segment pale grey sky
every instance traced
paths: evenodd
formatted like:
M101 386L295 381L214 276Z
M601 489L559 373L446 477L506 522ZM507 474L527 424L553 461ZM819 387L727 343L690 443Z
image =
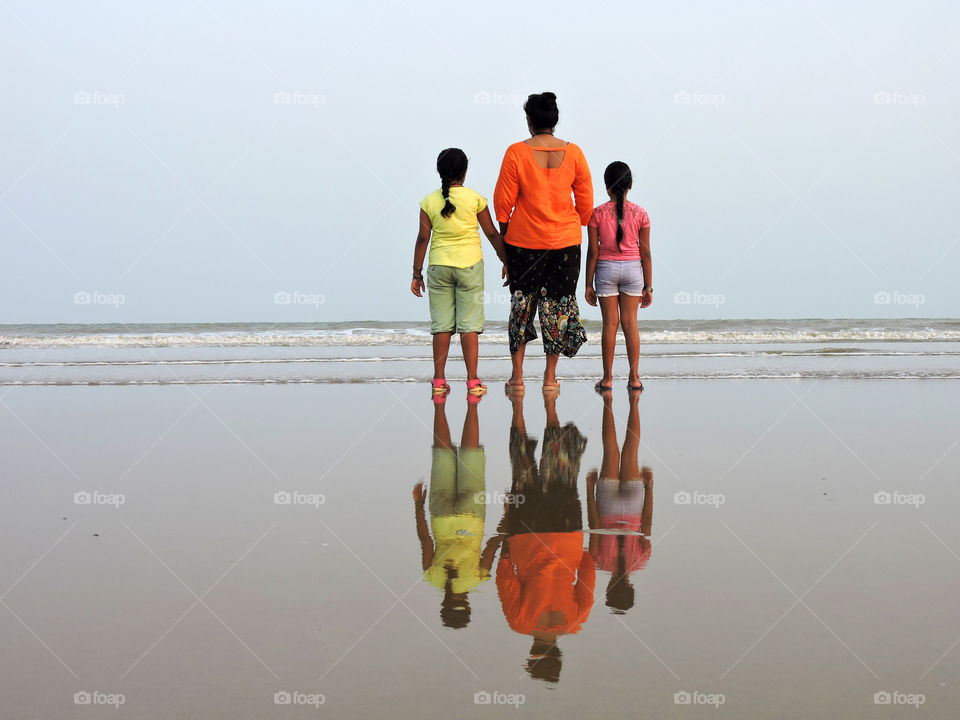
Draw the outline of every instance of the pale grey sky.
M651 214L656 291L649 318L955 316L960 305L960 247L955 208L960 189L960 9L951 2L578 2L574 3L290 2L42 3L2 0L1 4L0 223L6 277L0 288L1 322L146 322L426 320L427 306L408 292L418 200L438 185L433 165L439 149L459 145L471 159L467 184L490 197L505 146L526 135L520 101L530 92L556 91L561 113L557 134L582 146L595 177L597 203L604 201L602 169L615 158L631 164L636 182L631 198ZM487 248L488 319L504 319L508 308L497 300L499 264Z

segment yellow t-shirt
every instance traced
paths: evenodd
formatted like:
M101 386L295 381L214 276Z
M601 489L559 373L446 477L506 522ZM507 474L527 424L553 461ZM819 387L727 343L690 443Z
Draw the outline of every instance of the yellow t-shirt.
M459 186L449 188L450 199L456 210L448 217L444 218L441 213L445 203L441 190L436 190L421 201L420 205L431 221L432 229L428 263L432 265L443 265L461 268L469 267L482 260L481 242L478 230L479 225L477 215L487 207L487 200L477 192L469 188Z
M429 582L440 589L444 589L448 577L444 567L449 564L457 569L458 575L452 582L452 592L457 593L468 592L489 578L489 574L480 567L484 526L484 519L471 513L433 518L431 523L436 544L433 563L424 574Z

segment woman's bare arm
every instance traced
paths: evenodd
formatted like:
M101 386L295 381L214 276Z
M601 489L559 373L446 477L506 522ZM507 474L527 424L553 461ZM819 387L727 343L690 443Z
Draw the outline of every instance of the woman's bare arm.
M594 285L595 272L599 249L599 231L597 227L588 226L588 246L585 275L585 293L586 301L592 306L597 306L597 300Z
M502 264L501 276L504 280L503 286L507 286L509 282L506 253L505 247L502 235L494 228L492 219L489 211L489 207L485 207L478 215L478 221L481 228L493 247Z

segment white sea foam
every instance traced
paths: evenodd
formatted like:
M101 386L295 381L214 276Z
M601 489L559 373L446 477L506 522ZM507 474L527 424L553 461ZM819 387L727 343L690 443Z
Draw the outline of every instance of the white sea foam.
M430 334L417 330L399 330L395 332L343 331L253 333L209 332L161 333L96 333L0 334L0 349L47 349L89 347L112 348L218 347L303 347L428 346L431 342ZM732 345L887 342L960 342L960 329L925 328L907 329L814 329L752 330L743 328L726 330L640 330L641 342L647 345L672 345L726 344ZM481 343L507 345L507 333L492 331L481 335ZM600 332L588 332L588 343L595 346L600 342Z

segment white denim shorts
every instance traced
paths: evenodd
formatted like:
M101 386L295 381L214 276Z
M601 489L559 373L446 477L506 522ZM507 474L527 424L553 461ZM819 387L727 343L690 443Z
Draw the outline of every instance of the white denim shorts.
M594 287L598 297L611 297L623 294L634 296L641 296L644 286L642 264L640 260L619 261L613 260L598 260L595 268Z

